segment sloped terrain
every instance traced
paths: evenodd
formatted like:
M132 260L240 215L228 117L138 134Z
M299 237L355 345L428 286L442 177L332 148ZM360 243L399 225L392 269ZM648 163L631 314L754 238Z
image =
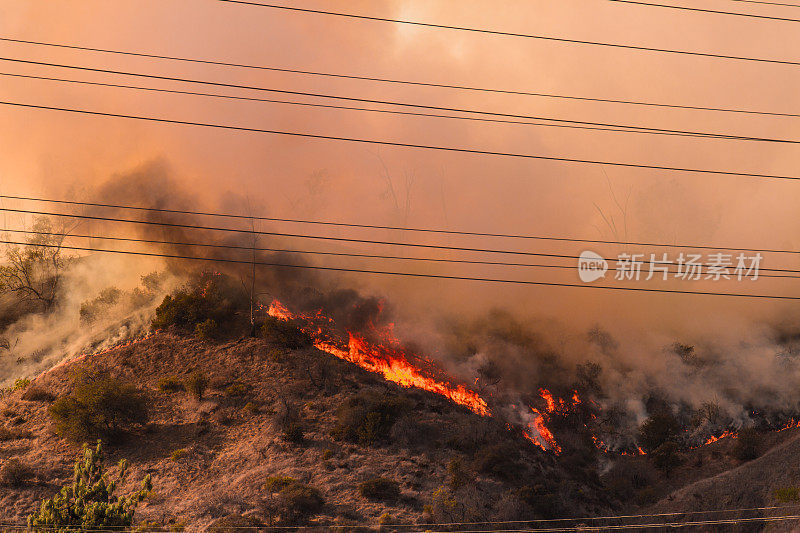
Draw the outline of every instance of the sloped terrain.
M10 433L0 444L0 458L5 462L14 456L33 469L36 478L18 487L0 486L0 504L4 523L23 523L27 514L71 479L72 465L80 446L56 434L48 409L53 399L70 393L75 371L88 365L134 384L146 393L150 416L148 424L133 429L107 449L110 461L125 457L132 463L122 493L132 490L147 472L153 475L154 492L137 508L136 523L147 521L201 528L225 518L249 516L253 524L280 523L287 517L273 514L269 503L276 497L268 486L270 478L284 475L320 490L325 506L303 517L303 522L325 524L416 523L422 521L504 520L568 514L574 516L608 512L598 479L577 469L566 471L555 459L505 427L501 421L480 417L434 394L400 387L313 348L289 350L261 339L244 338L226 343L208 342L170 332L159 332L135 343L87 359L60 366L34 380L27 388L7 393L0 401L1 420ZM350 438L335 429L342 419L342 406L364 396L390 399L398 408L397 416L373 442ZM165 390L164 378L178 382L198 371L208 378L209 386L201 401L182 390ZM361 483L379 476L399 483L400 495L369 499L358 490ZM292 411L304 436L288 435L282 422ZM446 496L458 490L457 505Z

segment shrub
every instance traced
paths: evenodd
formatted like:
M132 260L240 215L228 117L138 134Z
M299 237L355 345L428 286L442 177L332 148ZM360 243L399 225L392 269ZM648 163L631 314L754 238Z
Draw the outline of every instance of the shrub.
M248 402L248 403L244 405L243 409L248 412L255 415L260 413L260 408L256 404L252 402Z
M796 487L784 487L773 490L773 498L782 503L796 502L796 501L800 500L800 488Z
M293 482L280 491L280 501L279 514L289 522L296 522L307 517L318 513L324 505L324 499L319 491L315 488L298 482Z
M21 398L26 401L48 402L46 403L52 402L56 399L54 395L38 386L30 387L23 393Z
M91 323L95 321L109 310L109 308L118 303L123 292L114 287L109 287L101 291L98 296L91 300L84 301L81 305L79 310L80 320L85 323Z
M234 383L225 388L225 396L232 397L240 397L245 395L249 392L250 388L246 384L238 383Z
M197 275L183 287L172 294L166 296L162 302L157 308L151 325L155 329L174 327L189 332L194 332L197 325L212 320L217 326L221 328L231 323L239 311L244 309L248 303L240 288L236 287L230 278L213 272L204 272Z
M517 460L518 456L518 451L516 447L507 443L499 443L482 447L475 454L473 458L473 467L476 471L502 479L508 480L515 479L520 473L520 467Z
M752 428L747 428L740 431L732 450L732 453L735 458L741 461L748 461L757 458L760 454L760 438L756 430Z
M385 478L380 477L362 482L358 487L359 494L364 497L371 500L382 501L387 501L396 500L400 495L400 490L399 485L396 481Z
M394 423L403 413L409 409L409 403L398 397L382 396L372 393L363 393L347 399L339 407L336 412L336 422L331 434L336 438L366 445L371 445L387 437Z
M184 449L175 449L170 455L171 460L174 462L178 461L187 455L187 451Z
M27 522L29 528L36 530L46 528L59 532L114 527L131 527L136 507L152 489L151 479L149 474L141 481L141 489L121 498L114 495L117 485L125 479L128 467L127 461L123 459L118 463L118 479L110 480L103 467L103 459L101 445L99 441L94 451L84 444L82 454L78 457L74 469L74 476L72 484L66 486L52 498L42 501L40 510L29 515Z
M261 328L261 336L268 341L274 344L287 349L298 349L310 345L312 341L310 337L296 324L292 321L287 321L272 317L267 317Z
M0 468L0 484L13 487L18 487L32 480L34 476L33 470L28 466L16 458L9 458Z
M644 450L649 453L653 451L666 442L675 438L680 433L680 427L678 422L674 415L666 409L655 413L643 422L639 430L639 443Z
M289 442L295 443L299 443L303 442L304 438L304 431L302 427L298 422L294 421L288 421L282 424L282 434L284 439Z
M461 457L453 457L447 465L447 469L449 477L448 481L448 485L451 490L455 490L472 482L474 477L474 475L465 468L464 462Z
M199 371L194 371L184 381L184 387L189 392L198 400L202 400L209 381L206 375Z
M662 444L651 452L650 456L653 461L653 464L666 475L669 476L673 469L680 465L682 461L678 453L678 445L673 441L667 441Z
M196 324L195 327L195 335L199 338L203 340L212 340L217 336L219 328L217 322L210 318L209 318L204 321Z
M276 493L280 492L291 484L296 482L295 479L287 476L270 476L266 481L264 485L265 489L273 493Z
M145 399L137 388L118 379L102 375L93 375L77 379L73 394L57 399L50 407L49 412L59 434L78 442L91 438L100 438L111 439L116 437L123 431L137 424L144 424L148 419Z
M181 381L177 376L168 376L159 379L158 383L158 387L161 391L170 393L184 390L184 385Z
M13 392L24 389L31 383L30 379L24 378L19 378L14 381L14 383L7 389L9 392Z

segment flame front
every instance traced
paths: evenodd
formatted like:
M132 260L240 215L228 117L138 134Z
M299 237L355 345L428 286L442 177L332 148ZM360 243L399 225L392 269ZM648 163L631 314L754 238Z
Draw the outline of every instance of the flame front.
M305 328L306 332L312 334L314 346L318 349L339 358L355 364L371 372L379 373L386 379L406 387L420 388L446 397L458 404L466 407L480 416L491 416L491 412L486 401L475 392L462 385L456 385L437 379L412 364L403 350L399 348L399 342L387 331L384 336L389 337L384 344L369 343L363 336L349 331L348 349L341 348L322 337L320 328ZM278 301L273 301L268 310L270 316L283 320L290 320L296 317ZM319 312L316 318L322 318Z

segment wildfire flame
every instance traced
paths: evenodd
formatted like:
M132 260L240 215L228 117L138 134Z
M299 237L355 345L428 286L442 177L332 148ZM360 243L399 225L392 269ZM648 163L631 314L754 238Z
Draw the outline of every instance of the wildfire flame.
M339 358L355 364L371 372L379 373L386 379L406 387L420 388L446 397L455 403L466 407L480 416L491 416L491 412L486 401L475 392L460 384L455 385L443 380L438 379L409 362L409 357L399 346L399 341L392 336L386 339L383 344L372 343L366 340L363 336L353 332L348 332L349 340L347 349L341 348L330 341L321 337L321 329L314 328L309 332L314 338L314 346L318 349ZM270 316L284 320L298 319L278 301L273 301L268 310ZM391 327L386 328L385 336L391 335ZM322 317L319 312L316 317Z

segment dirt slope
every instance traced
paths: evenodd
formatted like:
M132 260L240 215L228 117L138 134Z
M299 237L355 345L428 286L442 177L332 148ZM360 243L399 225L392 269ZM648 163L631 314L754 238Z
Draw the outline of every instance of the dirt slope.
M153 474L154 492L137 510L137 520L182 524L195 531L222 517L249 515L265 521L261 508L265 496L264 481L270 476L287 475L320 489L327 503L321 513L311 518L316 523L374 523L386 512L396 524L428 519L424 511L434 492L448 480L447 465L454 456L470 456L465 443L480 433L487 421L434 394L404 389L314 349L286 352L262 340L244 339L219 345L169 333L158 333L132 345L52 370L28 386L60 396L69 392L73 373L78 366L91 363L139 386L149 397L151 421L108 450L112 461L126 457L132 464L123 493L147 473ZM0 487L2 523L21 523L43 497L50 496L71 479L72 464L79 447L56 435L48 413L49 402L23 400L25 391L17 391L0 398L0 420L8 428L29 433L27 438L0 441L0 460L17 457L36 471L36 480L19 488ZM390 442L364 447L331 438L337 407L346 399L366 390L401 395L414 405L409 417L395 424ZM578 515L606 511L593 483L560 469L552 457L508 433L510 445L519 448L526 472L551 487L553 501L568 503ZM183 378L196 369L209 376L211 385L202 402L183 392L159 391L158 380L168 375ZM358 493L358 483L380 475L400 482L401 498L387 502L368 501ZM306 438L301 444L287 442L278 426L278 416L288 403L298 406ZM503 499L499 496L531 480L513 480L477 473L477 481L490 507ZM179 458L171 457L176 450L186 450ZM500 509L497 516L509 516L509 511Z

